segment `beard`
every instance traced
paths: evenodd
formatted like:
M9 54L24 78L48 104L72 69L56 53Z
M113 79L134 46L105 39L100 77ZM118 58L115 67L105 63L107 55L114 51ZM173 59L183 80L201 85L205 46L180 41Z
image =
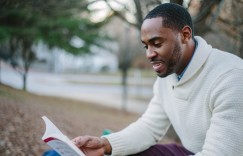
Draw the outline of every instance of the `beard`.
M180 60L182 54L181 53L181 47L179 45L178 41L176 41L175 46L172 53L171 58L167 63L167 70L163 73L157 73L157 77L158 76L162 78L167 77L167 76L172 74L175 73L178 67L176 67Z

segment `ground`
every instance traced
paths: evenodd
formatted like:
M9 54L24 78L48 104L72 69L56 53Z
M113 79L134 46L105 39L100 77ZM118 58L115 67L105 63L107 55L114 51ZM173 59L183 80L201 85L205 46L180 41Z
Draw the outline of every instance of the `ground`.
M9 156L40 156L44 151L50 148L40 139L44 133L45 129L44 121L40 118L45 115L54 122L57 127L66 135L70 138L73 138L79 135L91 135L100 136L105 129L109 129L113 131L120 130L133 121L137 119L140 115L127 112L123 112L119 110L93 104L68 99L53 97L39 96L18 90L0 84L0 120L1 118L0 127L0 155Z

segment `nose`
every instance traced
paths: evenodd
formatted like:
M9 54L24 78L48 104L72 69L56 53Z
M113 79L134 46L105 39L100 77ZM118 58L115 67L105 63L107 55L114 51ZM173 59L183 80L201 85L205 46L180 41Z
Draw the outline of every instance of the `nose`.
M157 54L157 52L152 48L148 47L148 49L146 51L146 55L147 59L150 59L156 56Z

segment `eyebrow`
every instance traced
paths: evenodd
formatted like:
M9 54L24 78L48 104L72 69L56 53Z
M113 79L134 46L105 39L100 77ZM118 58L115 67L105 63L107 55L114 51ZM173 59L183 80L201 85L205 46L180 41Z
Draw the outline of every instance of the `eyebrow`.
M165 40L165 39L161 37L156 36L154 37L153 37L147 41L150 43L153 42L156 40ZM146 43L145 42L141 40L142 43Z

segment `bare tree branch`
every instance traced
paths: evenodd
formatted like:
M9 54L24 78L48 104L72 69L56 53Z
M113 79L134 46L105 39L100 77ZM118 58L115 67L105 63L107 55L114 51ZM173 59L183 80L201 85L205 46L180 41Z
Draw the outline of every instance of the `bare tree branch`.
M210 21L209 27L211 27L218 18L221 10L222 10L223 5L225 1L226 0L221 0L221 1L217 7L217 8L214 14L212 14L211 23Z
M170 0L171 3L175 3L181 5L182 7L184 0Z
M109 3L107 0L104 0L109 8L111 9L114 15L120 18L127 23L132 26L137 27L137 24L135 23L133 23L128 20L127 19L122 13L123 12L118 11L114 9L113 8Z
M193 17L193 21L195 29L195 33L196 35L200 35L200 36L204 34L210 30L210 27L206 24L206 20L210 15L214 6L218 4L221 0L204 0L201 5L199 13L194 19Z
M142 24L143 20L143 13L141 9L142 9L141 6L141 4L139 0L134 0L135 6L137 11L136 14L137 24L138 30Z
M201 6L200 12L194 19L194 23L197 23L206 18L210 13L212 9L212 7L219 3L221 0L204 0Z

